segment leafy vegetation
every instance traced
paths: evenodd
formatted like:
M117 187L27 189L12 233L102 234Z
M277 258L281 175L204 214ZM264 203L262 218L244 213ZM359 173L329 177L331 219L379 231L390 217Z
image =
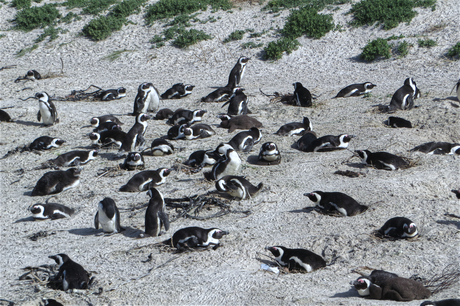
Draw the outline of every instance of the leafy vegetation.
M258 48L263 46L263 43L255 44L257 43L251 42L248 42L241 44L242 49L251 49Z
M460 55L460 42L457 42L456 45L455 45L448 50L447 55L448 56L454 58L456 57L457 61L459 59Z
M389 45L387 40L382 38L378 38L368 43L363 49L363 51L360 56L363 59L367 61L373 61L380 57L389 58L391 57L391 46Z
M125 22L125 18L119 18L112 16L101 16L92 20L88 24L84 26L82 30L83 34L87 36L96 41L103 40L110 36L112 32L120 30Z
M56 20L56 19L61 17L60 13L53 4L46 4L42 6L26 8L23 9L17 13L15 18L16 26L19 30L30 31L36 28L44 27L53 24Z
M119 58L121 55L122 54L126 52L133 52L136 50L132 50L125 49L121 50L120 50L112 52L111 54L103 58L110 61L113 61Z
M88 0L86 4L82 11L83 14L96 15L106 10L118 0Z
M415 7L427 7L431 6L434 7L436 0L363 0L354 4L350 12L353 13L354 20L351 23L356 26L371 25L375 23L382 24L384 29L388 30L397 26L402 22L410 22L415 17L416 13L413 9Z
M231 41L235 41L240 40L242 39L245 32L244 30L237 30L233 32L232 32L227 38L223 40L223 43L227 43Z
M72 22L73 21L77 20L81 20L82 18L78 15L72 12L69 12L67 15L60 19L60 21L65 23L68 24Z
M430 48L437 45L437 42L431 39L424 39L426 40L419 39L418 42L418 46L421 47Z
M17 8L17 9L28 8L31 6L31 0L14 0L11 2L11 6Z
M409 50L409 47L413 46L411 45L406 41L404 39L403 41L396 45L396 51L399 55L400 57L404 57L408 54Z
M49 41L53 41L54 40L60 35L57 34L66 32L68 31L61 28L55 28L54 26L50 26L46 28L45 28L43 33L34 41L37 43L43 41L47 37L49 37Z
M212 37L208 34L203 31L194 29L190 29L189 31L186 31L178 36L176 38L173 42L173 46L174 45L180 48L185 48L191 45L195 44L200 41L212 39Z
M326 15L320 14L314 9L305 7L298 10L292 11L282 31L283 36L294 39L303 35L304 34L309 37L319 39L334 28L333 19L331 15Z
M323 9L329 5L336 5L348 3L351 1L349 0L270 0L267 4L262 10L269 10L274 13L279 12L280 10L293 8L298 7L305 7L305 6L316 9L318 11Z
M297 49L300 45L300 43L295 39L284 37L276 41L273 41L268 44L264 49L265 53L265 59L270 60L277 60L281 58L284 51L288 54Z

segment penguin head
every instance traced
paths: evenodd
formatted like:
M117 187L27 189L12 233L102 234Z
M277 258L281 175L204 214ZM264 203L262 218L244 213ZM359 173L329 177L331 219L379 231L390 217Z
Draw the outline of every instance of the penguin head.
M303 86L300 82L296 82L294 83L293 84L295 90L302 88Z
M153 87L153 85L154 84L150 83L144 82L146 83L142 83L139 87L139 90L145 92L147 92L151 90L151 87Z
M224 235L228 235L230 233L227 231L223 231L219 229L215 228L216 229L211 229L212 234L211 234L214 239L221 239Z
M93 132L89 134L90 141L91 139L94 143L95 142L99 141L100 137L100 134L95 132Z
M38 214L42 214L44 211L44 206L40 204L36 204L31 207L30 208L30 212L35 215Z
M159 192L156 188L152 187L147 191L146 195L147 194L150 198L152 198L158 194Z
M277 145L273 142L267 142L263 144L261 148L261 151L272 151L277 150Z
M308 117L304 117L303 120L304 127L307 128L308 126L308 130L311 131L312 131L312 124Z
M405 223L403 226L404 234L404 236L411 237L413 237L417 235L418 234L417 227L414 222L409 224Z
M186 91L192 91L194 89L195 85L186 84L187 85L184 85L185 92Z
M60 253L60 254L50 256L48 257L54 260L55 260L56 264L58 264L60 266L66 262L70 260L70 258L65 254Z
M248 64L247 63L250 59L250 58L243 56L239 58L238 62L242 65Z
M416 86L416 84L413 78L408 78L404 81L404 85L407 86L412 86L410 87Z
M358 292L360 296L366 296L370 295L370 291L369 289L372 283L371 282L369 279L362 277L361 277L357 279L353 284L355 288Z
M123 87L121 87L117 89L117 93L120 94L125 94L126 93L126 89Z
M341 134L339 137L340 142L341 146L343 144L348 144L351 140L351 139L356 137L355 135Z
M364 162L366 162L369 155L370 155L370 151L368 150L357 150L355 151L358 155L363 161Z
M306 196L313 202L318 205L320 205L319 204L321 200L321 196L319 191L315 191L310 193L305 193L304 196Z
M54 138L56 139L53 139L52 144L60 146L61 145L67 141L58 138Z
M217 117L223 121L227 121L231 119L231 116L229 115L217 115Z
M98 150L93 150L89 152L89 156L90 158L93 157L97 157L98 155Z
M90 123L94 128L95 126L95 128L99 126L99 122L100 122L99 118L95 117L94 117L90 119Z
M29 70L26 75L26 77L30 78L34 77L34 70Z
M453 155L451 154L456 154L460 155L460 145L455 145L457 146L452 147L450 152L449 153L449 154Z
M456 195L457 199L460 199L460 189L458 190L450 190Z
M207 114L207 110L195 110L193 111L193 115L194 119L196 117L202 117L206 112Z
M222 192L226 192L228 191L228 187L226 182L225 177L224 178L220 178L220 179L216 181L215 186L218 191Z
M144 113L139 113L141 114L138 114L136 118L136 122L142 124L146 123L146 121L150 119L150 116Z
M162 178L167 176L171 173L171 169L164 168L160 168L157 170L159 173L160 177L162 177Z
M372 84L371 82L367 82L365 84L364 82L364 87L367 91L367 89L372 89L378 85Z
M221 156L226 154L226 153L229 149L233 149L233 148L230 144L226 143L220 143L217 147L215 151L215 152Z
M48 102L49 98L49 95L45 92L40 92L35 94L35 98L39 100L40 101Z
M184 135L189 136L191 136L193 134L193 130L191 128L187 127L185 127L183 131Z
M284 250L285 248L281 246L274 246L270 247L266 247L265 249L271 252L275 258L275 259L280 260L283 255L285 250Z

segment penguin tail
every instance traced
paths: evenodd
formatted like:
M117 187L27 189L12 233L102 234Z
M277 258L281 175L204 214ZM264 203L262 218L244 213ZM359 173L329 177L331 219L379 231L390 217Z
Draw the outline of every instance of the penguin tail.
M212 171L208 171L210 172L204 172L204 176L207 181L214 181L215 179L215 178Z
M264 186L262 182L260 183L259 183L257 187L258 191L260 191Z

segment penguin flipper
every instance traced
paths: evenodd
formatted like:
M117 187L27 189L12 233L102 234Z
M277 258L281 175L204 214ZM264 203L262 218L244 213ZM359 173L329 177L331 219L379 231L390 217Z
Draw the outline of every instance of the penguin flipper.
M169 220L169 216L164 211L160 211L159 213L158 211L158 216L163 224L165 231L168 231L170 226Z
M229 104L231 100L226 101L224 104L223 104L221 108L222 108L228 104Z
M42 112L38 111L37 115L37 119L40 123L41 119L41 113Z
M94 225L96 229L99 229L99 221L98 212L97 212L94 219Z
M243 147L242 151L246 153L250 152L252 149L254 145L254 140L251 136L251 138L249 138L243 143Z

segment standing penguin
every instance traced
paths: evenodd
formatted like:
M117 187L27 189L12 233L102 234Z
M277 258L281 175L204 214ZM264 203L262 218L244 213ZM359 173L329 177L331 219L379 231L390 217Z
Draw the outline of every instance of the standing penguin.
M404 110L409 109L409 110L413 108L415 99L420 96L420 92L416 85L415 81L411 78L407 78L404 83L404 85L395 92L391 100L388 110L392 112L398 109Z
M98 205L98 209L94 219L94 224L96 229L99 229L99 224L102 228L104 233L113 234L119 233L123 230L120 224L120 214L114 200L106 196Z
M216 189L220 192L224 192L235 198L239 200L243 200L250 199L255 196L260 192L263 187L263 183L261 183L257 186L252 185L248 180L243 177L239 176L228 175L223 177L216 181L215 185Z
M230 145L237 151L250 152L254 144L257 144L261 139L262 135L259 129L254 127L253 127L246 131L240 132L233 137L228 143Z
M231 71L229 75L228 83L226 87L230 88L234 88L239 86L243 78L246 67L247 64L250 59L250 58L243 56L238 59L238 60L236 64Z
M312 131L312 125L310 120L306 117L304 117L302 123L298 122L292 122L284 125L280 127L278 131L275 134L282 136L304 135L306 131Z
M155 188L152 188L146 192L150 199L147 210L145 216L145 234L141 234L140 237L143 238L147 236L155 237L160 235L162 225L165 229L165 231L169 231L169 218L166 212L164 199L162 194Z
M266 247L266 250L270 251L275 257L276 261L283 266L288 266L289 271L300 268L305 270L307 272L311 272L318 269L325 267L326 263L324 259L320 256L308 250L304 249L292 249L281 246L275 246L271 247Z
M335 97L335 98L344 97L344 98L353 96L357 96L365 94L371 92L374 87L376 87L376 85L371 83L372 82L364 82L366 83L358 84L353 84L346 87L339 91L339 92Z
M274 142L265 142L261 147L258 157L258 164L267 165L276 165L280 163L281 161L281 156L277 146Z
M179 99L191 94L193 89L196 86L188 84L184 85L183 83L178 83L176 84L175 84L169 89L161 95L162 100L163 99Z
M154 87L152 83L142 83L138 89L138 93L135 99L133 115L136 116L141 113L154 112L158 111L159 108L160 98L158 90Z
M295 89L293 98L294 104L295 106L308 107L312 106L312 97L310 91L304 87L303 86L300 82L295 82L297 83L293 83L294 89Z
M45 126L54 125L52 124L57 123L59 122L57 111L55 106L51 101L49 96L46 92L42 92L40 93L36 93L35 98L39 99L39 110L37 114L37 119L38 121L42 121Z
M79 178L81 170L78 168L71 168L65 171L51 171L44 174L38 181L32 192L31 196L39 196L59 193L68 189L78 186L80 182Z
M44 220L45 219L49 219L54 220L62 218L67 218L71 217L74 213L74 209L68 207L61 204L53 203L48 203L49 198L44 205L38 203L33 205L30 209L34 219Z
M65 254L60 254L48 257L52 259L59 265L59 270L58 274L55 278L55 280L59 280L62 276L62 288L65 292L69 289L87 289L91 281L89 277L89 273L79 264L73 261Z
M417 236L418 232L416 224L407 218L403 217L394 217L385 222L385 223L377 232L382 236L388 236L396 238L413 238Z
M409 163L403 158L393 154L385 152L377 152L373 153L368 150L358 150L354 152L356 152L362 160L363 163L374 167L378 169L390 170L390 171L394 170L403 169L409 167Z
M223 104L222 107L227 106L225 105L229 104L227 112L227 115L231 116L238 115L245 115L251 112L248 109L248 99L246 95L245 95L243 91L245 89L238 87L236 87L233 92L233 94L228 101Z
M451 92L451 94L453 90L456 89L456 92L458 100L460 101L460 78L459 80L453 88Z
M142 151L145 143L144 135L148 126L147 121L151 118L147 115L143 113L137 115L135 124L133 126L128 132L125 139L123 141L121 146L119 150L120 153L128 152L132 152L136 151L135 147L139 145L139 150Z
M345 216L354 216L361 213L365 212L368 208L367 206L359 204L358 202L351 197L343 193L337 192L331 192L313 191L315 192L303 194L306 196L320 208L326 212L330 212L335 210L339 212Z
M180 250L187 247L191 248L202 247L207 247L213 245L215 249L220 246L220 240L224 235L228 235L230 233L217 228L212 228L206 229L198 227L186 227L188 228L183 228L175 232L171 240L172 242L172 246Z

